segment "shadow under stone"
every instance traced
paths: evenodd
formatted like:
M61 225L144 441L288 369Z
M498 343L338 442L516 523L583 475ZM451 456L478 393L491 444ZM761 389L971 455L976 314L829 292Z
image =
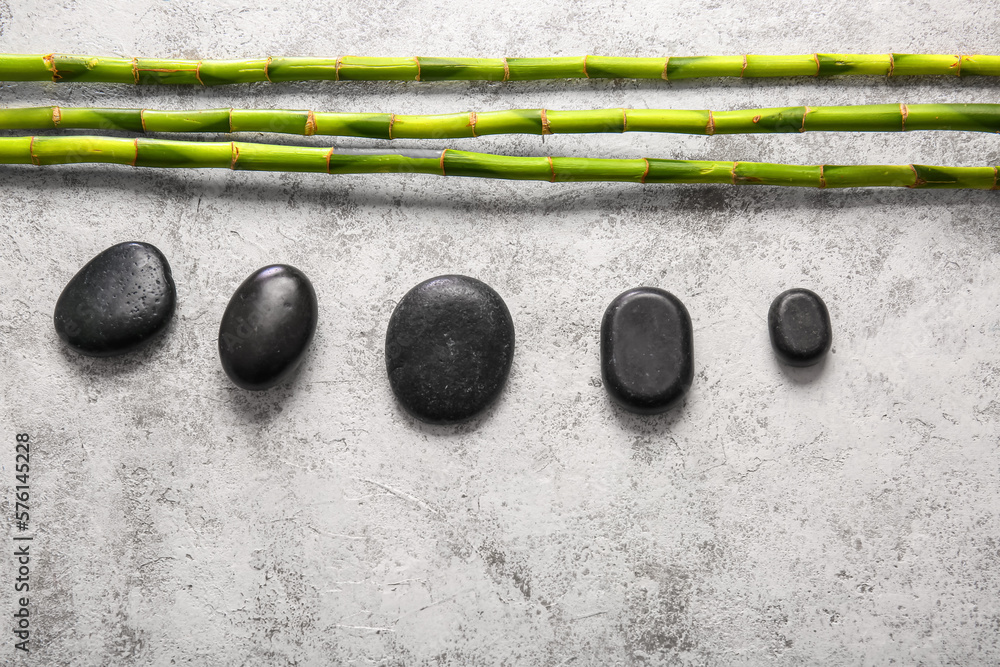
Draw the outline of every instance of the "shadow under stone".
M294 392L294 388L297 383L295 379L287 381L269 389L261 391L253 391L245 390L235 386L221 370L222 381L226 383L225 391L228 399L226 403L242 420L257 423L265 423L269 422L284 411L284 405Z
M67 361L81 372L100 377L113 377L126 375L137 371L145 366L158 360L163 350L169 343L168 337L172 335L176 318L171 317L165 329L152 340L124 354L101 357L86 355L75 350L57 336L53 337L60 348L60 352Z
M685 417L688 398L687 393L674 405L664 412L659 414L649 415L636 414L625 409L616 403L605 391L605 402L620 426L624 429L642 435L666 435Z
M448 424L433 424L422 421L408 412L393 394L394 413L412 429L420 433L435 437L443 437L469 434L477 430L485 423L491 419L506 398L509 388L505 385L499 396L479 413L464 421Z
M829 352L817 363L811 366L805 367L798 367L790 366L779 361L775 355L773 358L775 364L780 368L782 373L793 383L802 385L811 383L821 376L826 366Z

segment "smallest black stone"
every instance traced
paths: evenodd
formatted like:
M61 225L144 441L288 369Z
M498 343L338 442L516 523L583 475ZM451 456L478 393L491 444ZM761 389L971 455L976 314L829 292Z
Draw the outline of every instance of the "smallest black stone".
M818 363L830 348L832 341L832 330L830 316L823 300L812 291L802 288L794 288L786 291L778 295L771 304L768 314L768 324L771 343L775 353L783 363L796 367L806 367Z

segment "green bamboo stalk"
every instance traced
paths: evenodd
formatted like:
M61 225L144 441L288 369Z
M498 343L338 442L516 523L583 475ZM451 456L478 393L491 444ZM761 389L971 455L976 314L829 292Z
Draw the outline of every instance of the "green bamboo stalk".
M47 107L0 109L0 130L78 129L119 130L138 132L267 132L306 135L348 136L384 139L407 138L430 139L471 137L500 134L533 134L659 132L694 134L781 133L818 131L889 132L924 130L955 130L999 133L1000 129L1000 104L882 104L876 105L771 108L725 111L645 109L615 109L566 111L533 109L427 115L321 112L304 110L218 109L191 111Z
M0 54L0 81L104 82L138 84L181 84L212 85L269 81L274 82L317 80L392 80L425 81L462 80L515 81L572 78L620 78L677 80L707 77L765 77L857 75L908 76L914 75L979 76L1000 76L1000 55L926 54L831 54L665 57L647 58L588 56L544 58L451 58L417 57L398 58L343 56L335 58L273 57L238 60L189 60L105 57L48 53L44 54Z
M335 153L333 148L284 146L239 142L191 142L155 139L88 136L28 136L0 138L0 164L52 165L74 163L105 163L147 167L192 168L222 168L236 170L313 172L336 174L380 173L411 173L554 182L581 181L613 181L643 183L711 183L771 185L828 188L881 187L998 189L998 167L953 167L914 165L791 165L766 163L652 159L612 159L502 156L446 149L433 157L417 157L394 153L357 155Z

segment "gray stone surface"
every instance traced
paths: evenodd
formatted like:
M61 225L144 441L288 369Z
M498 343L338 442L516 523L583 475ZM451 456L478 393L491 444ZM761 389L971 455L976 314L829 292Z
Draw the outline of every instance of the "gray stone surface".
M32 627L30 659L13 652L13 558L0 557L0 605L5 617L0 663L47 665L774 665L995 664L1000 662L1000 351L1000 245L996 193L520 183L398 175L340 176L28 166L0 168L0 423L3 517L13 516L14 433L31 433ZM101 0L90 3L0 0L0 50L216 58L274 55L658 55L839 52L999 53L996 3L864 2L504 2L366 0L359 3ZM862 78L853 80L249 85L205 90L35 83L0 84L4 106L52 104L197 108L247 106L440 113L467 109L645 107L718 108L876 102L1000 102L996 81ZM408 418L394 402L384 374L383 337L394 302L419 281L444 272L475 276L495 287L512 310L518 345L508 389L486 416L459 428L428 427ZM451 142L452 147L536 155L654 156L798 162L1000 164L996 136L941 132L885 135L495 137ZM56 298L74 272L100 250L127 239L151 242L168 255L178 286L178 312L165 338L141 354L116 360L84 359L61 345L50 322ZM659 418L635 418L612 406L599 382L599 318L612 297L637 284L663 287L685 301L695 325L696 377L683 409ZM236 389L222 373L215 346L219 320L232 291L250 271L271 262L292 263L313 279L322 311L312 351L293 384L258 396ZM770 300L792 285L822 293L834 321L834 349L821 369L786 370L773 360L765 320ZM441 148L441 141L399 141L406 147ZM318 146L330 140L291 138L286 141ZM10 528L1 551L14 552Z

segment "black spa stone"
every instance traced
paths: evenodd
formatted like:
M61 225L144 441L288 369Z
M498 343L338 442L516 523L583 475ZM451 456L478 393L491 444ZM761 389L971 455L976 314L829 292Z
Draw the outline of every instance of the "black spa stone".
M167 260L157 248L147 243L125 242L110 247L93 258L72 278L61 293L54 310L54 326L59 336L73 349L85 355L103 357L126 353L140 347L154 339L165 330L175 309L176 292Z
M654 287L642 287L626 291L613 300L604 314L601 330L601 367L604 384L611 398L626 410L641 414L657 414L665 411L677 403L693 383L693 334L690 316L682 302L669 292Z
M429 423L440 424L456 423L471 418L492 403L501 393L509 373L514 353L514 327L509 311L501 297L491 287L476 279L459 275L444 275L427 280L414 287L398 303L389 321L386 337L386 366L391 387L400 404L416 418Z
M265 390L289 378L300 363L314 335L318 316L318 306L314 288L306 276L296 268L286 265L268 265L251 274L238 288L228 304L221 321L218 343L221 362L226 374L238 387L249 390Z
M768 325L772 347L775 353L782 362L790 366L801 367L811 366L819 362L830 348L832 341L832 330L830 316L822 299L812 291L801 288L788 290L778 295L771 304L768 314Z

